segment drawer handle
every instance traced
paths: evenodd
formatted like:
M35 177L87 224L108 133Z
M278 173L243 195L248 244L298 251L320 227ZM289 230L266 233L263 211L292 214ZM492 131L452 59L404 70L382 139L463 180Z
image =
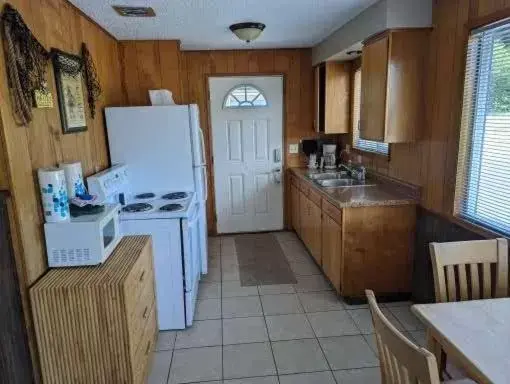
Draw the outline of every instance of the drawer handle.
M147 344L147 346L146 350L145 355L148 355L150 351L151 343L150 339Z
M139 280L141 283L144 279L145 274L145 270L143 270L139 278Z
M146 306L143 313L143 318L146 319L148 314L148 306Z

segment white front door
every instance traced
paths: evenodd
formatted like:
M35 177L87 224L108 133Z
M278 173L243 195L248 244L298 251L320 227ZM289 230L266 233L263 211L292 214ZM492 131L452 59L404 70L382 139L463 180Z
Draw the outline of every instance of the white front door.
M283 152L283 79L280 75L260 77L213 77L209 78L214 167L215 195L218 233L252 232L261 231L279 230L283 228L283 178L281 173Z

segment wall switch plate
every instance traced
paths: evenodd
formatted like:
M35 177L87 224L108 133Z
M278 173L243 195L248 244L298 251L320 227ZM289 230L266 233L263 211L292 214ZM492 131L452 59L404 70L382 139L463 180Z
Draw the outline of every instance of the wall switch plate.
M289 144L289 154L298 154L299 150L299 144Z

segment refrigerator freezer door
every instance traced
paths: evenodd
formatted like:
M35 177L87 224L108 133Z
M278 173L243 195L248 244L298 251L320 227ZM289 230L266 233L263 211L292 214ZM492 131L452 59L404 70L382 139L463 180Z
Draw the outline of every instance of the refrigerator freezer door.
M112 163L124 163L128 166L131 189L131 193L156 192L165 193L169 191L194 190L193 169L193 160L191 146L189 111L189 106L153 106L147 107L109 108L105 110L111 159Z
M202 166L206 164L205 150L204 135L202 130L200 127L200 123L199 110L196 104L189 105L190 117L191 137L193 153L193 166L197 167Z

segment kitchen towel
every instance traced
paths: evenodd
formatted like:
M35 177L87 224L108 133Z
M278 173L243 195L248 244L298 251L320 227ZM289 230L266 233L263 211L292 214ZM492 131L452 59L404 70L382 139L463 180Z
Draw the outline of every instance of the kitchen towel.
M38 170L38 176L45 221L49 223L56 222L70 221L70 215L67 190L66 184L65 173L63 169L55 168L42 168Z
M82 169L81 162L75 162L71 163L62 163L58 166L64 170L67 188L67 192L69 199L76 197L83 196L86 192L86 191L83 179Z

